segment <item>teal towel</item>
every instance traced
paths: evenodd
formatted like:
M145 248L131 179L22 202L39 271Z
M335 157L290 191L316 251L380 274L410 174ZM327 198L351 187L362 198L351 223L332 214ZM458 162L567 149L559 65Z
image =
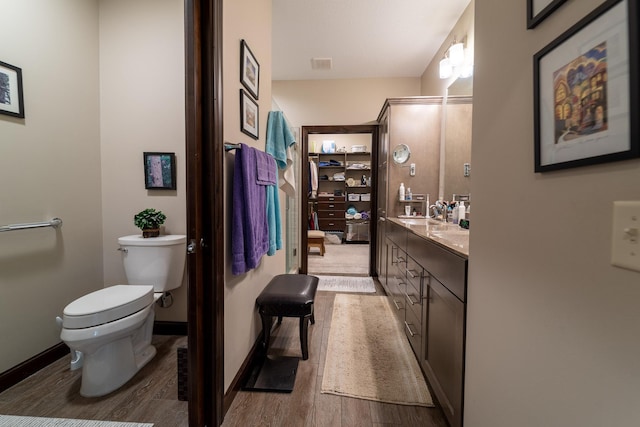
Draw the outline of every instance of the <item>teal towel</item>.
M275 185L270 185L266 187L266 200L267 216L269 240L269 245L267 255L271 256L275 254L276 250L280 250L282 247L282 237L279 201L278 187Z
M287 156L286 152L287 148L294 144L296 141L281 111L272 111L268 113L267 128L267 132L265 152L272 155L275 159L280 170L281 169L286 169L287 165Z

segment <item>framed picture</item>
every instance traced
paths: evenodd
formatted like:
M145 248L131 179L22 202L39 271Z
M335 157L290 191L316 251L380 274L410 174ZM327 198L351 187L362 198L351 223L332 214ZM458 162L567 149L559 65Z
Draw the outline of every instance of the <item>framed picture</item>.
M22 72L20 68L11 65L0 61L0 114L21 118L25 118L24 110L22 76Z
M639 93L638 79L630 77L638 75L638 44L637 16L629 0L608 0L540 51L534 55L534 115L535 171L540 172L627 159L640 156L638 111Z
M240 98L241 120L241 131L255 139L258 139L259 129L259 108L257 103L242 89L240 89Z
M145 189L176 190L176 175L175 154L163 152L143 152L144 165L145 185Z
M563 4L567 0L527 0L527 28L532 29L550 15Z
M240 79L245 88L249 91L256 100L259 99L259 83L260 67L258 62L244 39L241 42L241 48Z

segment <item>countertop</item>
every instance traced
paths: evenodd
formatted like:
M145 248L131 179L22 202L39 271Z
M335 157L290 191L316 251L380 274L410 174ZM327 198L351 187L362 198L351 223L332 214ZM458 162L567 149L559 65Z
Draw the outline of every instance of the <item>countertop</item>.
M416 235L422 238L427 239L463 257L468 259L469 251L469 230L461 228L457 225L428 218L399 218L387 217L387 220L404 227Z

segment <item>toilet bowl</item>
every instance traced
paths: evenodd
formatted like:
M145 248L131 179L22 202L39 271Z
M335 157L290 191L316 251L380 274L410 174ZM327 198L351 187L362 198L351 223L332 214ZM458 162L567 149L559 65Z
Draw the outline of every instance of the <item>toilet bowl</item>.
M62 325L61 338L71 350L72 356L71 369L82 368L81 395L87 397L103 396L121 387L155 356L156 350L151 343L155 313L153 304L169 290L181 286L186 250L186 236L163 236L159 238L142 240L139 236L127 236L118 239L123 256L128 284L110 286L90 293L75 300L65 307L62 318L57 321ZM150 262L155 268L149 268Z

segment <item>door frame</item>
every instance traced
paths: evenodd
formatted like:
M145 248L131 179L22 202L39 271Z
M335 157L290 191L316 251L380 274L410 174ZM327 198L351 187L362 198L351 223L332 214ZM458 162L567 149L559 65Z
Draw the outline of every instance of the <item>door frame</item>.
M223 419L224 373L224 241L213 237L222 235L224 226L223 197L223 159L222 64L222 0L185 0L185 45L186 135L187 239L192 248L187 258L188 286L188 354L187 361L189 426L208 427L221 425Z
M377 243L375 237L377 233L377 197L378 187L377 183L378 145L378 123L369 125L333 125L311 126L302 126L301 157L302 184L300 194L300 232L301 250L300 265L300 273L307 274L308 270L308 241L307 237L308 223L308 195L306 190L310 185L308 172L309 166L309 135L336 134L354 134L371 133L371 201L370 207L371 211L370 226L369 261L369 275L373 277L377 276L375 265Z

